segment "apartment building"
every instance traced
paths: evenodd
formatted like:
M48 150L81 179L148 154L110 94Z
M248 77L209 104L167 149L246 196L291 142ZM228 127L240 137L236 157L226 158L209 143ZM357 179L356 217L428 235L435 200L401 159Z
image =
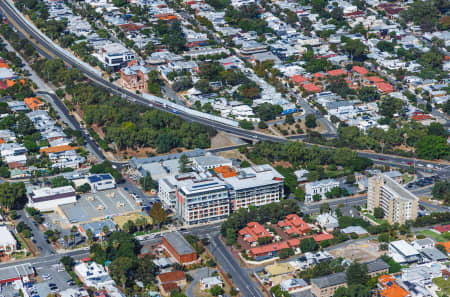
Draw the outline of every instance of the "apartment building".
M311 279L311 290L312 294L316 297L332 297L337 289L341 287L347 287L346 276L345 272L340 272L330 275Z
M418 197L403 187L391 178L383 174L379 174L370 178L369 177L368 190L368 210L373 212L374 208L381 207L384 211L385 217L391 225L392 224L396 223L403 224L409 220L416 220L418 213Z
M182 218L185 223L189 225L211 222L224 219L228 217L230 213L230 208L228 187L223 181L216 177L206 174L191 174L193 175L180 177L177 181L177 188L175 193L176 199L176 211L179 217Z
M136 57L134 53L121 44L117 43L111 43L103 46L99 53L96 55L105 66L106 67L110 68L115 71L126 65L130 61L134 60Z
M173 170L174 174L166 175L159 180L158 195L166 209L174 209L179 216L188 224L204 223L224 219L233 211L242 208L247 208L252 205L259 206L274 202L279 202L284 193L284 177L269 165L262 165L245 168L238 168L232 167L232 161L225 158L209 155L191 157L193 172L181 173L177 170ZM148 170L154 176L159 176L155 170ZM180 166L178 160L173 160L176 167Z
M222 179L231 187L230 192L230 197L232 205L232 210L237 210L240 208L247 208L252 205L255 206L260 206L274 202L279 202L281 197L284 195L284 179L282 175L275 170L272 166L267 164L246 168L242 168L233 175L227 178Z

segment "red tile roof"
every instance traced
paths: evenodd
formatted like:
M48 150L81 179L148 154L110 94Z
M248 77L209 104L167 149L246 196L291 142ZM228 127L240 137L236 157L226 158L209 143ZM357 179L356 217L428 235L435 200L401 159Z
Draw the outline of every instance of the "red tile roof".
M182 280L184 280L186 277L185 273L182 271L171 271L173 272L162 273L157 276L162 284L167 283L174 282Z
M422 115L416 115L411 117L413 120L418 121L433 119L432 118L430 115L424 114Z
M308 81L309 80L301 75L295 75L291 77L291 80L295 83L303 83Z
M345 75L348 73L344 70L342 69L339 69L335 70L331 70L326 73L330 76L338 76Z
M250 256L266 255L267 254L271 252L278 252L283 249L288 248L290 247L288 243L284 241L284 242L270 244L262 246L256 247L250 249Z
M383 79L379 77L373 76L368 77L366 78L371 82L375 83L379 83L384 82L384 79Z
M307 84L303 85L303 87L306 91L311 92L312 92L316 93L321 92L321 87L318 86L314 84L310 83L311 84Z
M368 71L366 68L359 66L353 66L352 68L352 72L353 71L361 75L365 75L369 72Z
M259 239L258 238L264 237L268 237L272 238L271 234L260 224L256 222L249 222L246 227L245 227L239 231L239 236L243 236L244 240L250 243L255 242Z
M40 153L57 153L71 150L75 150L79 148L75 146L65 145L61 145L63 146L58 146L43 148L40 149Z
M382 82L380 83L376 83L376 87L384 93L388 93L393 92L394 89L392 85L388 83Z
M174 282L170 282L170 283L163 284L161 285L164 291L168 293L172 292L171 291L179 289L178 285Z
M324 233L320 233L322 234L317 234L313 235L314 240L319 243L319 242L327 240L333 239L333 235L332 234Z
M24 102L27 106L29 108L34 111L38 110L43 104L44 103L37 98L33 97L26 97L28 98L24 98Z
M313 76L315 78L324 78L327 76L322 73L318 72L316 73L314 73Z
M434 229L439 232L443 233L444 232L450 231L450 224L447 225L435 226Z
M278 226L285 229L284 230L288 235L292 234L296 234L301 235L308 233L312 230L310 226L305 222L296 214L288 214L290 215L286 216L285 220L278 222Z
M394 277L390 275L383 275L379 277L378 282L379 284L382 288L380 292L380 296L385 297L403 297L410 296L410 293L406 290L399 286L396 282Z

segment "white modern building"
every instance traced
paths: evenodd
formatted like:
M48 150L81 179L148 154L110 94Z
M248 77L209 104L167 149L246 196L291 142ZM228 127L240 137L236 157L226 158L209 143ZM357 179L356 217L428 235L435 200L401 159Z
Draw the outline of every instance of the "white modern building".
M11 233L6 226L0 226L0 251L6 254L9 254L15 251L16 251L17 246L17 242L13 235Z
M226 178L222 178L229 187L230 189L230 198L232 206L232 210L237 210L240 208L247 208L250 206L260 206L274 202L279 202L284 194L284 177L270 165L266 164L246 168L242 168L237 171L236 175Z
M407 268L402 269L402 273L401 275L402 281L405 281L417 284L423 286L427 286L432 284L432 279L437 278L442 276L442 271L440 265L433 264L429 265L430 264L424 264L426 265L421 265L413 267Z
M96 55L105 66L114 70L119 69L127 64L127 62L134 60L136 58L135 54L120 43L110 43L105 45L104 45L102 49Z
M204 173L200 174L195 174L190 177L183 180L177 180L176 201L176 213L182 218L185 223L189 225L212 222L224 219L228 217L230 213L230 206L228 188L226 184L218 178Z
M116 183L114 178L113 178L111 174L107 173L105 174L97 174L88 176L87 179L92 191L100 191L104 190L113 189L116 187Z
M416 249L410 244L404 240L400 240L396 241L390 242L388 248L389 256L393 258L397 263L404 264L417 262L419 261L421 257L419 251Z
M206 171L210 169L212 169L223 166L232 166L232 160L219 156L212 155L208 154L204 155L206 156L201 156L192 158L192 163L194 167L201 171Z
M317 194L320 195L321 199L322 199L326 198L325 193L329 192L332 189L340 186L340 182L336 180L332 179L325 179L327 180L323 180L312 182L306 183L305 186L305 203L309 203L313 201L313 196Z
M114 285L115 283L110 276L103 266L93 262L87 263L83 262L78 264L74 267L74 271L86 287L93 287L97 289L102 289Z
M43 188L35 189L28 193L28 206L35 208L41 211L50 211L55 209L59 205L72 203L76 203L76 194L75 189L71 186L64 186L62 187L53 188L47 187Z

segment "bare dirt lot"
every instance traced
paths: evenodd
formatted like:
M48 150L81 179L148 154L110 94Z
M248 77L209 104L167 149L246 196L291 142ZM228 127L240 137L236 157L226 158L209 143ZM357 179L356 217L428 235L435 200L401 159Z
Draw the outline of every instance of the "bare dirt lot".
M230 137L222 132L218 132L211 140L211 148L219 148L223 147L236 145L236 143L231 140Z
M378 251L378 246L375 244L368 241L364 241L359 243L351 244L343 248L329 251L335 257L342 257L351 261L358 261L362 263L371 261L376 259L382 255Z

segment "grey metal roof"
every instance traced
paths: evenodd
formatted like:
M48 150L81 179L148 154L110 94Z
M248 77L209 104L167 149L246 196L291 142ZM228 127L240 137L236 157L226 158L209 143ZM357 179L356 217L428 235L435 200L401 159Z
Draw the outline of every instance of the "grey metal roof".
M369 262L366 263L368 271L368 273L371 273L383 270L389 268L389 265L381 259L376 259L376 260Z
M326 276L325 276L318 278L311 279L311 284L313 284L320 288L325 288L338 285L345 283L346 283L346 273L344 272L340 272L338 273L333 274Z
M427 248L423 249L420 251L422 255L423 255L431 261L438 261L447 260L448 258L448 257L436 248L432 247L434 248Z
M27 263L23 264L14 266L10 266L2 268L0 268L0 280L5 280L14 278L19 277L23 277L27 276L32 275L34 274L34 270L31 264Z
M417 244L421 246L428 245L434 245L435 243L432 239L428 238L424 238L422 239L418 239L413 242L413 243Z
M206 155L206 150L196 148L195 150L179 153L166 155L150 157L148 158L132 158L130 162L130 164L136 168L145 164L164 161L169 160L175 159L179 159L182 155L186 155L189 159L190 158Z
M195 252L194 250L184 237L183 237L179 232L175 231L173 232L167 233L163 236L176 251L179 255L190 254Z

